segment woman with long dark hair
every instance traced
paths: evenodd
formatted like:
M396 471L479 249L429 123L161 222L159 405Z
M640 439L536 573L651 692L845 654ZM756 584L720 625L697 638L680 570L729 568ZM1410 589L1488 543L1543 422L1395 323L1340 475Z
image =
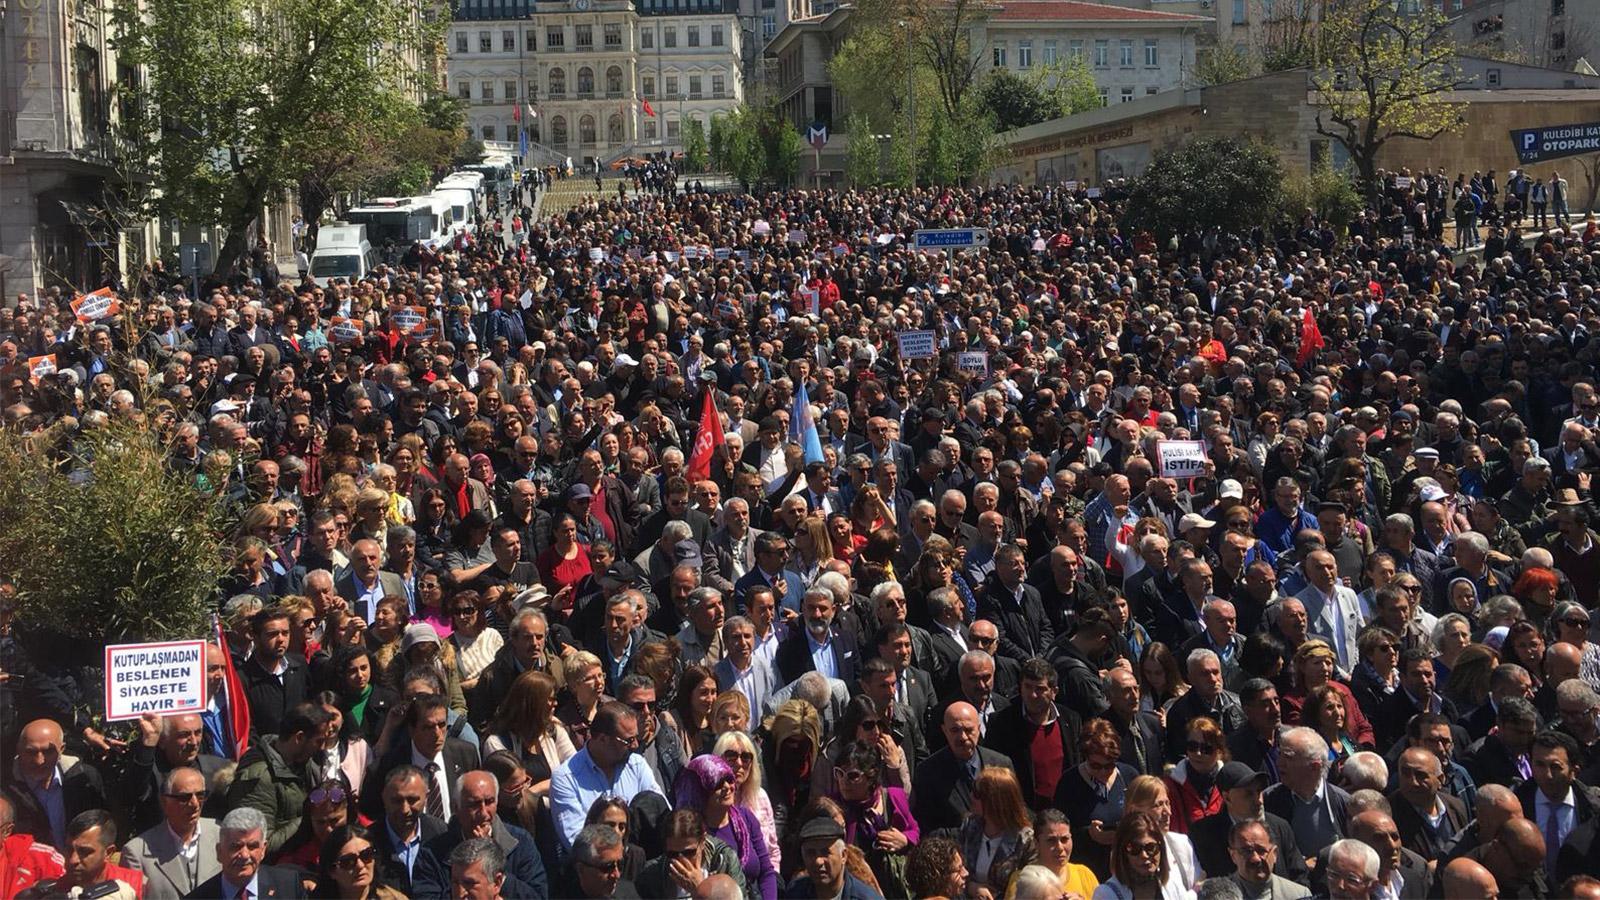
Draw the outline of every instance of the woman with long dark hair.
M902 789L882 785L880 778L883 757L875 744L857 740L845 745L834 760L834 783L831 795L843 808L846 842L861 849L881 885L898 896L897 887L904 888L905 856L920 838L920 829L911 811L909 799Z
M332 830L322 842L318 856L317 887L311 897L338 900L405 900L407 895L383 882L378 865L378 851L366 829L352 822Z

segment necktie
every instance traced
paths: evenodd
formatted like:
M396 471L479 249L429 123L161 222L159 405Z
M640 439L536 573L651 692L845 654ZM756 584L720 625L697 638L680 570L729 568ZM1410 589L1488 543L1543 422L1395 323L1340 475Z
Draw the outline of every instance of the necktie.
M238 900L252 900L252 895L248 885L240 890L238 896Z
M1555 866L1560 847L1559 815L1562 807L1551 803L1547 808L1547 817L1545 826L1546 860L1547 874L1554 875Z
M439 787L438 778L439 767L437 763L430 763L427 767L428 783L428 791L426 811L428 814L442 819L444 815L444 807L442 793Z
M1137 723L1133 721L1130 725L1129 731L1139 772L1147 774L1146 758L1144 742Z

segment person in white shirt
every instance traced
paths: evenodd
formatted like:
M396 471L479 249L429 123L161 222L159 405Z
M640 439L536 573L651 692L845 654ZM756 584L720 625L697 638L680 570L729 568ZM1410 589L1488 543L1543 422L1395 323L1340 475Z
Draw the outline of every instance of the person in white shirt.
M1360 660L1356 639L1365 622L1359 599L1353 590L1339 582L1336 561L1332 554L1324 550L1317 550L1308 555L1303 567L1309 585L1296 596L1304 604L1312 632L1328 635L1342 672L1350 673Z
M163 821L130 840L123 848L123 865L140 870L144 876L143 897L147 900L175 900L188 894L222 871L216 852L218 834L216 822L200 815L208 793L203 773L193 768L181 767L172 769L163 780L161 803Z

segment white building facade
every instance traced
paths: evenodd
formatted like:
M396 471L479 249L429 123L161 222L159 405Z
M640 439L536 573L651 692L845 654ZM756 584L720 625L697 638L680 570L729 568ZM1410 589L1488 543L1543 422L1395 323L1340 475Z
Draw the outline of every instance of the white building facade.
M580 164L681 148L682 121L695 118L707 125L712 115L733 110L743 99L737 0L577 0L534 3L529 0L465 0L456 9L447 44L450 92L467 103L468 128L476 138L519 143L526 128L532 162L546 155L567 156Z

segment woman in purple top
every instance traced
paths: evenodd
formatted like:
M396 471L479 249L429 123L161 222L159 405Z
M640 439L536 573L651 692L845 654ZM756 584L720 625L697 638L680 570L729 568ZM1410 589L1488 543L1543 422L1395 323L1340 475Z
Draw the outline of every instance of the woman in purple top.
M694 758L679 771L674 787L674 808L701 811L707 833L726 843L737 856L746 881L746 897L750 900L777 900L777 874L757 817L753 811L738 804L735 772L727 761L716 755L704 754Z
M907 796L900 788L882 786L880 779L882 757L877 745L858 740L845 745L834 760L833 777L833 796L843 808L847 843L860 848L888 896L894 896L888 886L903 884L906 857L912 847L920 841L920 830L912 814Z

